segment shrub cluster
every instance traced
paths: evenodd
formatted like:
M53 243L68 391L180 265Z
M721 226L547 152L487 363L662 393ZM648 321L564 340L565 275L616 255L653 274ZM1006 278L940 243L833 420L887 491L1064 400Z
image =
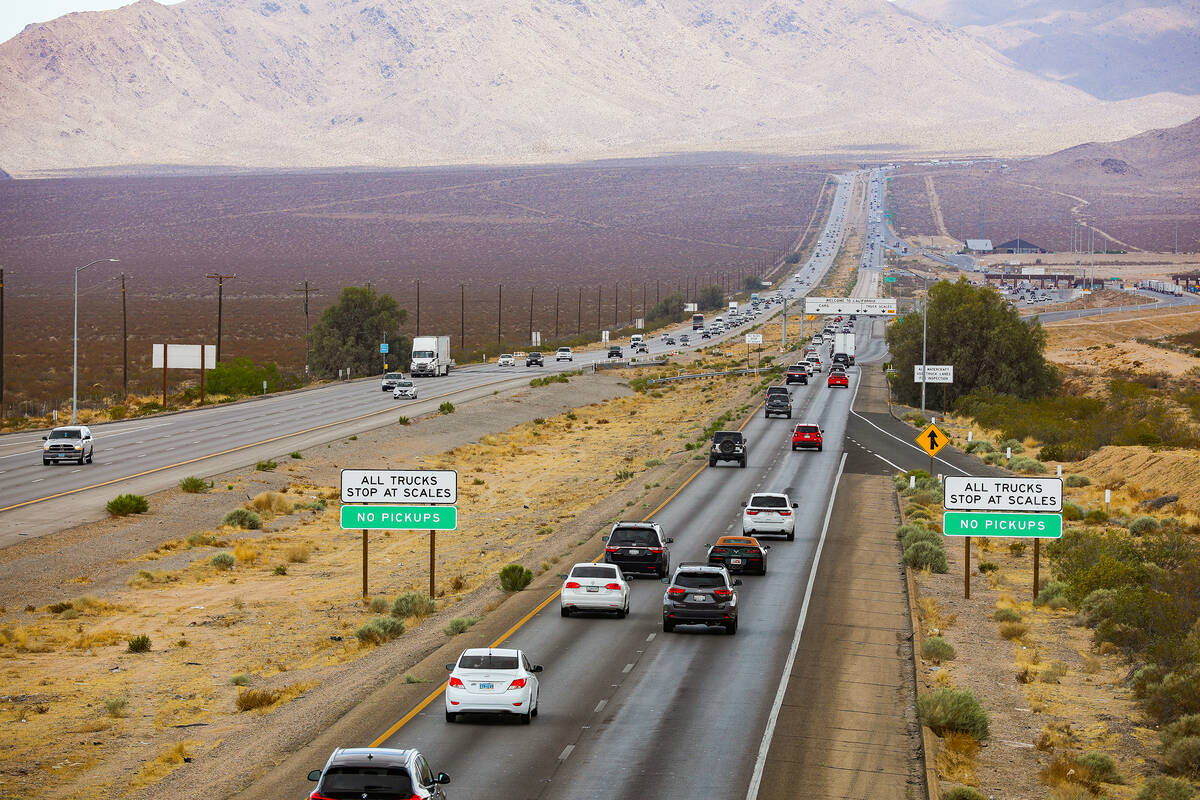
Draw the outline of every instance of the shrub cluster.
M921 647L921 654L922 658L935 663L939 663L943 661L952 660L956 657L956 651L954 647L942 637L938 636L932 636L925 639Z
M205 482L202 478L195 476L189 476L182 479L179 483L179 488L186 493L205 493L211 488L211 484Z
M256 530L261 528L262 521L260 515L254 511L243 508L238 508L232 510L225 515L222 520L223 525L235 528Z
M507 592L520 591L529 585L533 577L532 571L521 565L513 563L502 568L499 573L499 579L502 589Z
M132 514L138 514L148 512L148 503L144 496L126 493L117 496L106 503L106 511L115 516L126 516Z
M989 734L988 716L971 690L959 690L947 688L939 688L930 693L919 696L917 704L921 721L941 737L950 732L958 732L970 734L979 740L987 738Z
M378 645L399 637L405 632L405 626L403 621L394 617L386 616L380 616L363 625L354 632L360 643Z
M391 615L399 619L424 616L433 613L436 609L436 601L428 595L422 592L407 592L397 597L391 606Z

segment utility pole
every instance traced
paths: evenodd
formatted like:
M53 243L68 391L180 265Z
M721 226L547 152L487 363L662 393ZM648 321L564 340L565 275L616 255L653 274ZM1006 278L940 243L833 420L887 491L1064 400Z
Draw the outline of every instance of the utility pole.
M4 417L3 408L4 376L3 370L4 358L4 270L0 266L0 418Z
M619 283L614 283L614 318L613 327L614 333L617 329L618 318L619 310Z
M600 332L602 327L601 317L602 297L602 286L598 286L597 291L597 336Z
M555 340L559 340L559 311L560 289L556 286L556 300L555 323Z
M127 318L125 272L121 274L122 329L122 362L123 402L128 398L127 375L127 346L128 342L127 331ZM0 280L0 285L2 285L2 280Z
M581 336L582 300L583 289L581 285L578 290L577 320L577 336Z
M465 348L465 284L460 284L460 347Z
M302 292L304 296L303 310L305 318L305 375L308 376L309 372L309 357L310 349L309 344L310 324L310 310L309 297L310 293L317 293L319 290L310 286L309 281L305 280L302 288L298 288L293 291L298 292Z
M534 305L534 287L531 287L530 294L529 330L529 340L532 346L533 339L532 335L533 331Z
M420 280L417 278L416 283L415 319L415 336L420 336Z
M233 279L237 277L236 275L226 275L218 273L209 273L205 277L217 280L218 284L218 324L216 348L216 358L218 365L221 361L222 345L223 298L223 281L226 279Z
M497 343L501 342L502 301L502 284L498 284L498 297L497 330Z

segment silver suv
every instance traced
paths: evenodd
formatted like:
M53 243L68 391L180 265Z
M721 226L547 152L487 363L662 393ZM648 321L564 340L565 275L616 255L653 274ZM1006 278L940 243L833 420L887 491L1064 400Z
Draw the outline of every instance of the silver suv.
M88 426L63 426L53 429L48 435L41 437L44 441L42 455L42 465L48 465L56 461L74 461L80 465L92 462L94 453L94 439Z
M677 567L663 596L663 631L668 633L673 631L676 625L687 624L698 624L724 627L728 635L736 634L738 623L738 597L734 587L741 585L741 580L731 578L727 569L723 566L705 564L685 563Z
M424 756L415 749L366 748L339 748L334 750L323 769L310 771L308 779L318 783L313 795L332 800L390 800L394 798L419 798L423 800L446 800L441 786L450 782L450 777L444 772L433 774Z

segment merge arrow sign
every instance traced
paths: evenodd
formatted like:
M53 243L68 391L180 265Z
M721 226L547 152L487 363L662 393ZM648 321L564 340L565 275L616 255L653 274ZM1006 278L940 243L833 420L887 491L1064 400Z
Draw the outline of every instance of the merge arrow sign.
M919 447L932 457L936 455L945 445L949 443L949 437L934 424L929 424L916 438L916 442Z

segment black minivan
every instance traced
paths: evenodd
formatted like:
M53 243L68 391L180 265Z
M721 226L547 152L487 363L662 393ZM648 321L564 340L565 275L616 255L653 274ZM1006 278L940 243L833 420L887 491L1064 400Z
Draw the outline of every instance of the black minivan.
M668 546L674 540L664 536L661 528L657 523L621 521L615 523L606 539L605 563L618 565L624 573L641 572L666 577L670 570L670 550Z

